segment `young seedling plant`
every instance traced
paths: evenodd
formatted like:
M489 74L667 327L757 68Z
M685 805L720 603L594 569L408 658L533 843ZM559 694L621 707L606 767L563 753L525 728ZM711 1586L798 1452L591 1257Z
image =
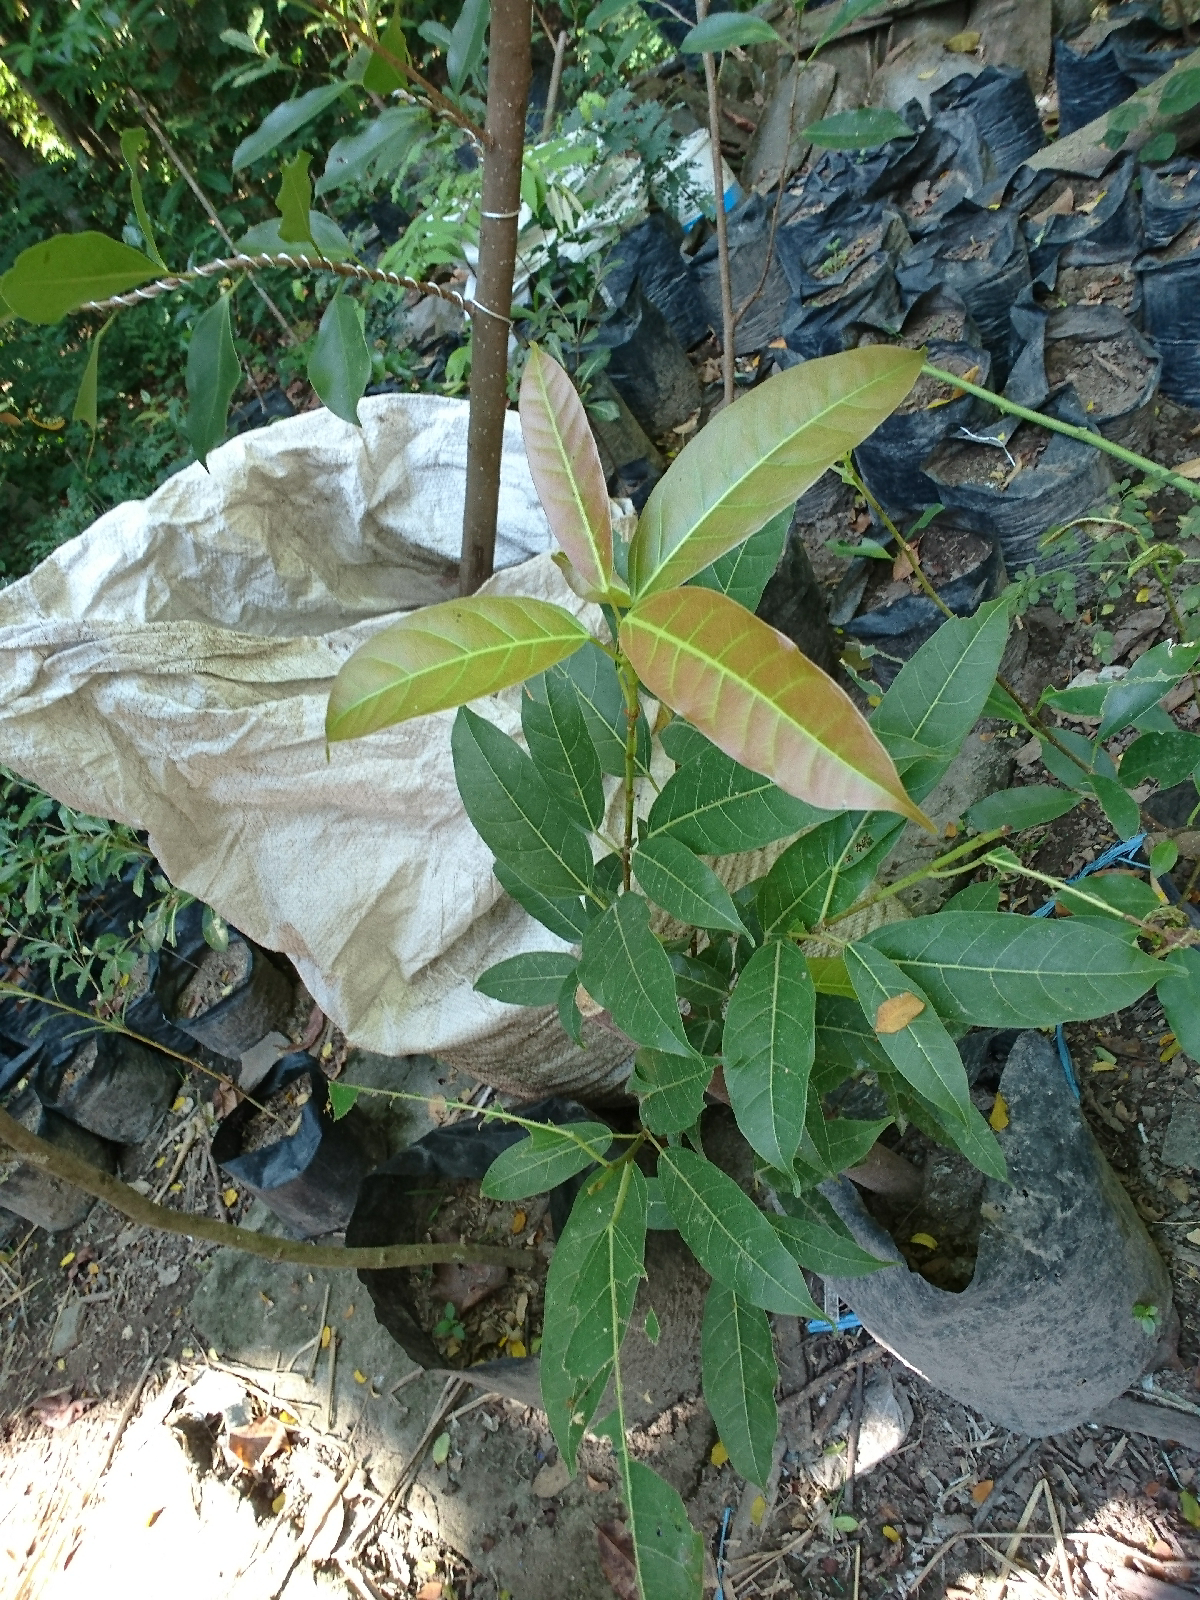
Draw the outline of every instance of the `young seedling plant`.
M582 404L564 370L534 347L521 384L520 415L530 469L560 549L554 558L582 607L485 592L418 611L377 634L341 668L328 705L328 739L358 738L412 717L445 714L461 798L506 891L548 930L547 948L503 961L478 977L479 991L507 1004L552 1007L581 1048L596 1020L628 1037L641 1128L620 1137L598 1125L534 1128L484 1179L485 1194L519 1199L588 1173L550 1264L541 1359L542 1396L559 1449L573 1472L585 1429L610 1437L618 1457L642 1600L699 1600L704 1546L676 1492L629 1452L620 1356L642 1277L647 1228L674 1228L712 1279L701 1334L704 1393L736 1471L765 1487L775 1444L777 1374L768 1315L819 1316L802 1271L847 1276L888 1269L856 1243L819 1186L865 1160L887 1125L912 1123L1002 1182L1002 1146L973 1103L955 1038L969 1026L1044 1027L1111 1014L1154 988L1177 1030L1200 1003L1200 959L1182 915L1153 894L1134 911L1105 892L1073 891L1070 917L1037 919L1000 912L996 881L967 888L933 916L896 917L898 891L919 877L955 877L988 863L1002 876L1027 870L1001 839L1104 789L1098 743L1064 766L1077 787L989 796L987 821L911 878L881 888L875 882L908 823L934 830L921 807L986 709L993 709L1009 620L1002 600L943 623L865 719L844 691L752 612L779 559L797 497L899 405L920 371L924 353L875 346L807 363L771 379L715 418L681 453L648 499L628 547L614 533L603 475ZM757 1163L761 1206L703 1152L700 1120L709 1088L722 1086ZM1182 648L1158 663L1152 680L1104 711L1102 734L1146 714L1199 651ZM868 1121L827 1111L825 1101L848 1078L868 1074L884 1092L888 1116ZM520 683L523 746L471 706ZM748 851L773 852L770 870L730 891Z

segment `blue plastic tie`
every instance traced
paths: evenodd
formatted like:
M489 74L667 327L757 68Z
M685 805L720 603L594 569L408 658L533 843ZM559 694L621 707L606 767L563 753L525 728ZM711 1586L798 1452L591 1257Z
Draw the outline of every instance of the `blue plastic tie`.
M807 1331L811 1334L819 1334L851 1331L862 1328L861 1320L856 1313L848 1312L838 1317L836 1324L830 1322L826 1320L813 1320L806 1323Z
M723 1585L725 1558L725 1547L732 1511L730 1507L725 1507L719 1538L717 1561L717 1585L714 1600L725 1600Z

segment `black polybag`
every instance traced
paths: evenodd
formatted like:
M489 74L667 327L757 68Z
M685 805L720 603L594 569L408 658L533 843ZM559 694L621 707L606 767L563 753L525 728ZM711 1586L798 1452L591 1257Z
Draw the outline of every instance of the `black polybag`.
M696 286L691 260L685 257L661 214L656 213L621 238L608 257L600 293L611 307L622 308L636 280L646 298L658 309L685 350L703 340L709 332L709 320Z
M138 1144L148 1138L160 1122L179 1089L183 1074L168 1057L114 1032L96 1032L94 1060L85 1062L92 1039L84 1040L79 1049L67 1056L43 1057L32 1079L41 1103L98 1136L122 1144Z

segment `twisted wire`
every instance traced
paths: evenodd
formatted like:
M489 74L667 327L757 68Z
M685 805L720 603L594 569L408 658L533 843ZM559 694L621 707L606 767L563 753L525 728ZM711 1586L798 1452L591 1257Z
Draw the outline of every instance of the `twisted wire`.
M187 283L236 270L275 266L308 271L323 270L363 282L377 282L437 297L455 306L469 316L479 312L509 324L510 319L455 291L438 284L351 262L335 262L320 256L313 258L303 254L265 253L236 255L218 258L186 271L159 279L122 294L82 304L80 310L103 312L133 306L179 289Z

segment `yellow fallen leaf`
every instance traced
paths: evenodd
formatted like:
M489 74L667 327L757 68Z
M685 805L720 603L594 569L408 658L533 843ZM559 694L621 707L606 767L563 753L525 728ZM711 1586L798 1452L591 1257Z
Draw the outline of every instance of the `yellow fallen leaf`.
M1171 469L1178 475L1194 480L1200 480L1200 456L1190 459Z
M1007 1102L1001 1093L997 1093L993 1107L988 1119L990 1128L997 1132L1006 1129L1009 1125L1009 1118Z
M194 1358L195 1352L192 1347L184 1347L181 1352L181 1356L185 1359L190 1359Z
M507 1349L509 1355L514 1358L519 1359L525 1358L527 1354L527 1348L521 1339L510 1340Z
M160 1156L154 1163L155 1170L161 1169L166 1163L166 1156Z
M1090 1066L1093 1073L1116 1071L1116 1062L1099 1059Z
M271 1503L271 1508L274 1514L278 1514L283 1510L286 1503L286 1492L280 1492Z
M1078 206L1077 210L1081 213L1090 215L1106 197L1108 190L1101 190L1093 199Z
M89 1276L97 1276L101 1270L98 1262L94 1261L88 1264L87 1272Z
M527 1216L526 1212L522 1210L518 1210L513 1217L511 1225L511 1231L514 1235L520 1233L526 1227Z
M226 1207L232 1207L237 1201L239 1196L236 1188L228 1187L223 1191L222 1198Z
M1146 603L1150 597L1150 591L1148 587L1144 587L1139 589L1135 597L1136 602L1140 604Z
M321 1348L326 1349L330 1345L332 1334L332 1328L327 1324L322 1327L320 1342Z
M66 1367L65 1359L59 1358L55 1364L57 1371L65 1371Z
M76 1252L73 1249L64 1255L60 1262L60 1268L67 1268L75 1259Z
M884 1537L893 1543L899 1543L901 1540L901 1534L895 1527L889 1524L883 1524L881 1531Z
M750 1516L752 1523L756 1526L761 1525L767 1509L765 1498L761 1494L755 1497L750 1509Z
M929 1249L937 1249L937 1242L935 1238L929 1234L924 1232L913 1233L910 1239L910 1243L916 1244Z
M981 1505L990 1495L994 1486L994 1480L988 1477L974 1485L970 1492L972 1499L976 1505Z
M974 53L979 47L981 35L978 31L964 30L944 40L943 47L947 52L967 54Z
M1200 1504L1193 1493L1187 1489L1183 1489L1179 1496L1180 1510L1186 1522L1194 1528L1200 1528Z
M922 72L917 75L919 81L925 82L936 76L936 69L931 69L926 71Z
M281 1409L279 1413L280 1421L287 1426L298 1426L298 1419L292 1415L285 1409Z
M1177 1055L1181 1053L1181 1048L1178 1042L1172 1036L1172 1042L1165 1047L1160 1053L1159 1059L1161 1064L1168 1064Z
M174 1194L182 1192L183 1186L182 1182L176 1182L170 1185L169 1192Z
M171 1112L177 1114L183 1110L188 1104L187 1098L181 1094L175 1098L170 1108Z
M875 1031L879 1034L890 1035L901 1031L926 1009L926 1003L913 993L906 991L882 1001L877 1009L874 1022Z
M367 1380L365 1374L360 1370L356 1368L353 1373L354 1381L359 1384L365 1384Z
M712 1448L710 1455L710 1461L714 1466L719 1467L725 1464L729 1459L729 1455L727 1449L721 1440L718 1440Z

